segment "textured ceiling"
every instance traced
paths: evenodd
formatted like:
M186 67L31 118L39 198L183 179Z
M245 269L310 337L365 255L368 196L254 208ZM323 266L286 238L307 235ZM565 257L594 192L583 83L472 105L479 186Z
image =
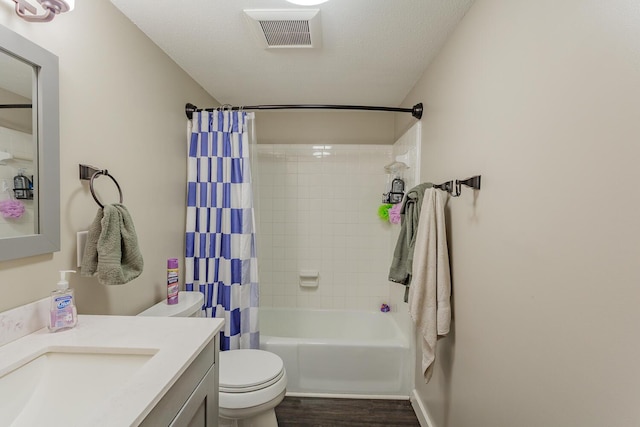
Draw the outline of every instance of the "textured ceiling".
M265 49L260 46L245 19L243 9L304 9L282 0L110 0L119 9L209 93L220 102L236 105L279 104L348 104L398 106L422 74L429 63L470 6L473 0L331 0L314 8L321 9L322 47L317 49Z

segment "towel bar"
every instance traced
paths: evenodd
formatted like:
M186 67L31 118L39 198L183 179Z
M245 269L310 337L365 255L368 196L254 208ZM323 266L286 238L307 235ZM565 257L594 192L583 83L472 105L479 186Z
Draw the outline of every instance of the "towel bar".
M460 187L463 185L472 188L476 190L480 190L481 186L481 175L477 175L464 180L455 180L455 184L453 180L441 184L433 185L434 188L438 188L451 194L452 197L456 197L460 196L462 188Z

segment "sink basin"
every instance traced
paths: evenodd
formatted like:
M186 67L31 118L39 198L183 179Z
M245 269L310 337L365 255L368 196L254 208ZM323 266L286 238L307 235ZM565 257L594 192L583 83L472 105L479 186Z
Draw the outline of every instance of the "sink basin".
M125 382L155 354L155 350L137 350L133 353L111 349L89 349L83 348L80 352L76 347L51 349L36 353L17 367L4 374L0 373L0 426L74 425L89 415L97 402L101 402Z

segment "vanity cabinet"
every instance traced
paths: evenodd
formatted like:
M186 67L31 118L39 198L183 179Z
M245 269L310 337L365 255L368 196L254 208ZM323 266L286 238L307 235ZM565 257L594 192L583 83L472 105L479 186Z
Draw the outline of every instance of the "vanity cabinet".
M216 338L208 344L142 422L140 426L151 427L169 426L174 427L213 427L218 425L218 359L219 335L216 333Z

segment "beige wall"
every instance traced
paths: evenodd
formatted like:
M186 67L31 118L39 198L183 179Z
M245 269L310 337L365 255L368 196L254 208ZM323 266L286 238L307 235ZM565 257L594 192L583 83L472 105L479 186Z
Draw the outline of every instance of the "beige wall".
M453 36L403 103L406 107L424 101L422 177L426 181L440 181L482 174L482 190L476 194L465 188L461 197L448 201L453 287L454 322L451 335L439 342L435 377L426 387L418 382L419 395L429 408L436 427L640 426L640 381L638 328L640 324L640 203L635 186L640 180L640 143L640 9L634 0L477 0ZM397 123L398 133L408 125L403 116Z
M278 111L256 111L256 136L258 143L279 144L391 144L395 141L394 134L394 114L382 112L356 111L349 112L330 110L283 110Z
M31 134L32 130L32 110L29 108L24 108L16 109L12 108L10 109L0 109L0 126L10 129L26 133ZM31 99L22 96L6 90L0 87L0 94L3 104L31 104ZM5 149L8 147L0 147L0 148ZM28 69L26 63L24 67Z
M74 11L60 16L50 23L26 23L16 16L11 2L0 3L0 23L59 56L60 74L61 207L61 252L0 263L0 311L43 298L55 287L60 269L75 268L75 233L87 228L98 210L86 183L78 180L78 163L85 163L108 169L121 185L125 203L132 214L145 261L145 270L139 278L125 285L106 288L92 278L70 277L71 286L76 290L79 313L135 314L165 296L167 257L183 257L184 197L186 169L186 121L183 105L188 102L204 106L215 105L215 100L208 95L107 0L78 1ZM104 201L115 201L114 187L108 178L98 178L96 185Z

